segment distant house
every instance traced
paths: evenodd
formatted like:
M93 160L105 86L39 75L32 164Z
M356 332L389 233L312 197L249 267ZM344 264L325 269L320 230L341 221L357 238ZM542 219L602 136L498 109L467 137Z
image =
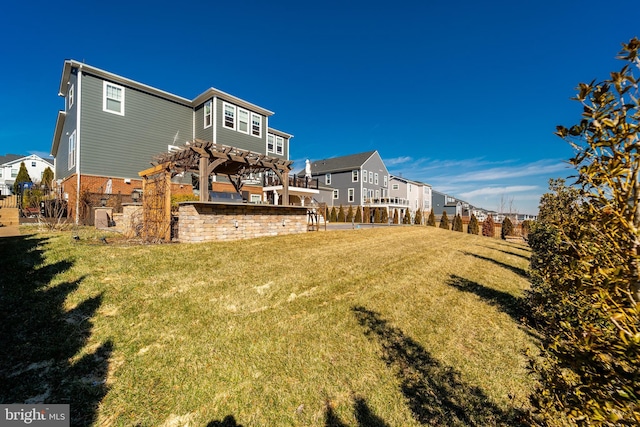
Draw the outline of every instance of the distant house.
M441 216L445 211L450 219L456 215L463 215L463 210L465 202L447 194L434 190L432 192L432 201L434 214L437 216Z
M58 113L51 150L55 160L55 177L78 221L80 189L96 192L130 194L142 185L137 173L148 168L155 156L172 150L196 138L284 159L289 159L289 145L292 135L269 127L269 119L274 113L264 108L214 88L209 88L193 99L185 98L74 60L64 61L58 95L64 98L66 108ZM262 176L249 176L247 185L254 184L251 201L262 201ZM178 176L175 183L190 193L192 182L190 176ZM212 190L225 191L232 187L223 179L214 179Z
M40 183L45 169L48 167L53 169L53 163L34 154L26 156L8 154L4 156L0 156L0 195L8 195L13 194L13 185L20 169L21 163L24 162L30 177L33 182Z
M413 218L418 210L422 210L423 216L431 210L432 204L432 189L430 185L425 183L409 179L399 176L391 176L390 181L390 197L400 201L408 207ZM404 216L404 210L400 213Z

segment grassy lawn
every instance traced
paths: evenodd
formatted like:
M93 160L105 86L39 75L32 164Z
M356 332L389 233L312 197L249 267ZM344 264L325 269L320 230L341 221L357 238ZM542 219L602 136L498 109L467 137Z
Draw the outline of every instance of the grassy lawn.
M78 242L69 233L32 235L0 239L0 341L0 403L39 402L71 404L74 424L141 426L402 426L435 425L515 425L534 384L526 371L525 349L536 349L536 340L520 323L519 302L527 285L528 248L521 245L429 227L392 227L312 233L237 242L187 245L128 245L109 236L110 243L102 244L97 233L81 229Z

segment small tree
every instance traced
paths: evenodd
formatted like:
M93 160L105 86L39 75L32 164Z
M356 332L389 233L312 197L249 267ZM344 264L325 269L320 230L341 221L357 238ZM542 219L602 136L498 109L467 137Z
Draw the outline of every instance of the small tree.
M370 208L369 206L365 206L364 209L362 223L368 224L369 222L370 224L370 214L371 216Z
M532 221L530 220L524 220L521 224L521 234L523 238L527 239L531 230L532 225Z
M485 221L483 222L482 227L482 235L488 237L494 237L495 235L495 224L493 219L491 215L488 215Z
M513 235L514 231L514 229L513 225L511 221L508 217L505 217L502 223L501 232L501 238L505 241L507 236Z
M394 208L393 224L399 224L399 213L397 207L395 210Z
M453 231L462 232L463 232L463 223L462 218L460 214L456 214L453 221L453 228L452 226Z
M43 186L46 191L51 190L54 176L54 174L51 168L47 167L43 172L41 185Z
M427 226L431 226L435 227L436 225L436 219L435 214L433 210L431 210L427 221Z
M443 211L443 214L441 218L439 228L448 230L450 229L449 220L446 211Z
M356 206L356 209L355 218L354 222L358 223L362 223L362 209L359 207L361 206Z
M340 222L345 222L346 218L344 210L342 204L341 206L340 204L339 209L337 216L337 221Z
M403 218L403 224L411 224L411 214L409 209L405 209L405 214Z
M422 223L422 216L421 209L418 209L416 212L416 214L414 220L414 224L419 225L423 224Z
M349 208L347 213L346 220L348 222L354 222L354 217L353 206L349 204Z
M336 210L334 205L331 209L330 218L330 222L337 222L337 215Z
M13 186L13 193L18 194L22 183L31 183L32 181L28 173L25 163L21 162L19 171L15 179Z
M478 235L479 233L479 226L477 218L474 214L472 214L468 227L467 231L469 234L473 234Z
M381 222L384 223L388 223L389 221L388 209L386 208L382 208L382 217Z

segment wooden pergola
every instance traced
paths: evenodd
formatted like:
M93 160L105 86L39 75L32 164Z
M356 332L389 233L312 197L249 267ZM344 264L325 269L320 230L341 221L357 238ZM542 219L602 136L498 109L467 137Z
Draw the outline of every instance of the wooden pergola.
M279 158L199 139L194 139L173 151L159 155L154 160L155 166L139 173L140 177L150 176L164 171L169 172L172 176L184 172L190 172L199 174L200 194L200 201L208 201L208 193L209 175L223 175L228 177L237 192L240 192L243 185L243 180L251 173L271 171L279 178L283 186L283 205L289 205L288 175L292 169L292 161Z

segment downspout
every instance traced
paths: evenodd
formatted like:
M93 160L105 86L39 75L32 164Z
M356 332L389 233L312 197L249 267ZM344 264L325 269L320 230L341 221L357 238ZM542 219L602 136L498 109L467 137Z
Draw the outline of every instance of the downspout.
M77 179L75 217L75 224L79 225L80 190L81 180L80 156L81 124L82 82L82 65L78 66L77 81L77 92L76 115L76 171Z

